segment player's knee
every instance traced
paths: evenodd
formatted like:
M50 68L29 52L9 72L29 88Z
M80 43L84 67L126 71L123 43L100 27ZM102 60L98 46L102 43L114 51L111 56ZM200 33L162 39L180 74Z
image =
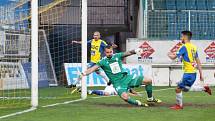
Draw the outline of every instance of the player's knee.
M107 92L104 92L105 97L106 96L110 96L111 94Z
M152 84L152 79L144 77L146 78L143 80L143 84L148 85L148 84Z
M181 89L180 88L176 88L175 91L177 93L181 93Z
M188 92L190 89L190 87L186 86L183 88L183 92Z
M125 101L127 102L129 97L127 93L126 94L125 92L121 94L121 98Z

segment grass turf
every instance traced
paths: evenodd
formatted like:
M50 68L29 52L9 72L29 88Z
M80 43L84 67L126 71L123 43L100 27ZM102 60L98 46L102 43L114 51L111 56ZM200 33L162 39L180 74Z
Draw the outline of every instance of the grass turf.
M126 121L128 120L133 121L164 121L168 120L181 121L181 120L185 121L189 121L193 120L198 121L214 121L215 119L214 112L215 114L215 95L209 96L205 93L199 92L193 92L183 93L184 97L184 109L179 111L170 110L169 107L175 103L175 94L173 89L167 90L155 91L164 88L168 87L156 87L154 93L155 96L164 102L161 104L157 104L148 108L132 106L124 102L117 96L112 97L92 98L96 96L91 96L86 100L78 102L51 107L46 108L40 107L35 111L16 116L5 119L1 119L1 121L53 121L96 121L94 120L103 121L111 121L109 120ZM40 106L53 103L60 102L68 100L77 99L78 95L70 95L66 93L68 92L66 89L58 88L58 94L55 88L50 89L45 89L40 93L44 92L42 96L46 96L52 92L56 92L56 99L45 99L47 100L40 99ZM133 97L142 100L140 101L145 101L146 97L144 92L144 98L140 97ZM138 92L143 89L137 88ZM13 109L14 112L17 109Z

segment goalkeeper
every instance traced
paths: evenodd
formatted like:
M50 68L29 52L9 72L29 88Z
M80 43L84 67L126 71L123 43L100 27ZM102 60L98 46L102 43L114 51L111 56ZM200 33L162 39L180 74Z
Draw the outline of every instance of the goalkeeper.
M91 52L90 62L88 66L88 68L93 67L100 60L104 51L104 49L107 45L107 43L103 40L99 39L101 38L100 32L96 31L95 33L94 31L93 38L93 39L88 41L87 44L91 46L91 49L90 54ZM109 82L108 78L106 78L106 76L102 73L99 71L99 67L97 70L94 71L103 78L104 78L106 82ZM117 44L111 43L113 48L117 48L119 46L115 45ZM72 43L82 44L81 43L81 41L72 41Z
M148 106L148 105L132 98L128 95L128 90L129 88L138 87L143 84L145 84L145 89L147 93L148 99L147 97L147 102L152 102L159 103L162 101L161 100L154 98L152 94L152 80L148 78L141 75L134 78L133 76L128 74L122 67L122 61L125 57L133 55L137 53L140 54L143 50L139 48L135 50L131 50L131 51L113 54L113 50L111 46L110 47L109 45L105 47L105 57L98 62L97 64L92 67L87 69L85 72L81 73L80 78L83 76L86 76L95 71L100 67L102 68L110 80L116 90L117 93L122 99L130 104L140 106Z

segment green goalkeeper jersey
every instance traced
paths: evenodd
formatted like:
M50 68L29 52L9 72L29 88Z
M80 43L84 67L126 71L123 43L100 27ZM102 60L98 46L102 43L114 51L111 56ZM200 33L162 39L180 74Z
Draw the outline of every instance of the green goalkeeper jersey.
M123 53L117 53L115 54L110 58L105 57L98 62L97 65L101 67L104 71L110 80L113 84L120 83L119 81L121 81L124 76L127 75L127 71L126 73L125 69L123 69L122 64L122 59Z

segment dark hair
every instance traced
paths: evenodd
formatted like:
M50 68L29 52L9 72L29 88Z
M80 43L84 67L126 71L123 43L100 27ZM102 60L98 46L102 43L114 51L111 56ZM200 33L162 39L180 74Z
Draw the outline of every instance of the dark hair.
M111 45L107 45L106 47L105 45L105 49L112 49L112 46Z
M192 37L192 32L190 31L183 31L180 33L187 36L190 41Z

